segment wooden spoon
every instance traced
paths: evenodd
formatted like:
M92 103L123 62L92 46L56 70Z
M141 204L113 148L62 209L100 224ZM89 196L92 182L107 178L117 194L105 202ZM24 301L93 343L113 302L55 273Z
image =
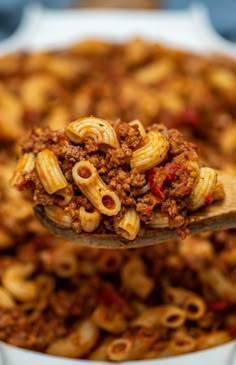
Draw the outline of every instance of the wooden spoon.
M129 241L116 234L77 233L71 229L66 229L59 226L48 218L45 213L43 205L38 205L34 207L35 214L44 226L57 235L61 236L67 240L72 241L85 246L101 248L133 248L157 244L172 238L178 237L178 234L175 229L165 228L140 230L139 234L135 240ZM191 214L190 217L190 222L188 226L191 234L230 228L236 228L236 177L227 174L223 172L218 172L219 179L223 184L225 192L225 199L214 203L211 205Z

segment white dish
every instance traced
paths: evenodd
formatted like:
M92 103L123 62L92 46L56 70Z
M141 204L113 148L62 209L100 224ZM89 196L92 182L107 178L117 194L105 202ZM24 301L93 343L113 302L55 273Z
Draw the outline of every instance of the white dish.
M24 14L22 22L17 32L11 37L0 43L0 54L20 49L60 48L83 38L93 37L105 39L113 41L122 41L131 37L138 36L162 42L172 46L187 49L191 51L204 53L215 52L223 52L229 55L236 57L236 45L223 39L215 32L210 23L207 11L205 7L199 4L190 7L189 9L168 11L167 10L155 11L100 10L47 10L36 3L28 7Z
M152 12L146 11L92 11L82 10L78 11L64 10L54 11L46 10L37 5L27 9L21 25L17 33L5 42L0 43L0 54L21 49L61 48L80 39L91 37L101 38L113 41L123 41L132 37L138 36L162 42L169 45L197 52L206 53L217 51L226 53L232 56L236 56L236 47L220 38L214 31L209 22L207 14L204 8L197 6L184 11L156 11ZM236 365L236 341L232 341L226 344L211 349L174 357L154 360L138 361L138 365ZM22 349L0 342L0 365L84 365L91 364L95 365L108 364L108 362L89 362L85 360L75 360L56 357ZM136 364L137 361L123 362L123 364Z
M153 360L122 362L125 365L133 365L138 363L138 365L236 365L236 345L235 341L231 341L230 343L206 350L188 354L167 358ZM0 365L77 365L94 365L115 364L109 362L91 361L76 359L69 359L56 357L21 349L0 342Z

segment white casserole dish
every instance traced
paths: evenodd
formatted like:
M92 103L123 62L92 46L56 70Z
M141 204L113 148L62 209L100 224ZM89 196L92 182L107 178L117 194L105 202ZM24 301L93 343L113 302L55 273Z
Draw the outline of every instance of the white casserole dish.
M220 38L211 27L205 9L198 6L185 11L158 11L154 12L144 11L90 11L82 10L78 11L64 10L54 11L46 10L37 5L33 5L27 9L21 25L17 33L8 40L0 44L0 54L20 49L29 49L58 48L63 47L80 39L91 37L100 38L115 41L123 41L132 37L138 36L162 42L172 46L202 53L217 52L223 52L236 57L236 47ZM210 349L189 354L156 360L123 362L124 364L157 365L236 365L236 341L232 341L226 344ZM25 365L29 364L36 365L81 365L92 364L96 365L109 363L103 362L60 358L22 349L0 342L0 365Z
M140 365L236 365L236 344L234 340L228 343L206 350L188 354L167 358L153 360L121 362L122 364L131 365L137 364ZM110 362L90 361L86 360L62 358L47 355L14 347L4 343L0 343L0 365L77 365L96 365L115 364Z

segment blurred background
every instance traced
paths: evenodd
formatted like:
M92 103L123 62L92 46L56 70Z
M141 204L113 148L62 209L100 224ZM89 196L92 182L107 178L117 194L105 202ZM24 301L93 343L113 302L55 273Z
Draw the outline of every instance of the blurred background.
M208 10L213 26L218 33L226 39L236 43L236 0L200 0L196 1L190 0L37 0L0 0L0 41L10 36L16 30L20 23L24 8L31 3L39 2L49 8L92 8L114 8L157 9L183 9L190 6L193 3L203 3Z

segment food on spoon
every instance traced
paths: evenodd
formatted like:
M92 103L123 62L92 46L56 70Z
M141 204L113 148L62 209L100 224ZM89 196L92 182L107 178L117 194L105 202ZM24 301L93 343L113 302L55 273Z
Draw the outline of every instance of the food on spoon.
M186 236L190 213L217 200L224 198L224 190L222 185L217 179L217 171L211 168L203 166L199 159L196 146L192 143L186 141L177 129L167 129L164 125L154 124L145 130L140 121L136 120L127 123L119 120L113 123L92 116L79 119L69 124L65 129L53 130L46 128L34 128L22 147L22 154L11 180L11 185L19 190L30 191L33 200L36 205L43 205L48 218L61 227L73 229L77 232L115 233L128 240L134 240L141 230L168 227L178 230L182 238Z

